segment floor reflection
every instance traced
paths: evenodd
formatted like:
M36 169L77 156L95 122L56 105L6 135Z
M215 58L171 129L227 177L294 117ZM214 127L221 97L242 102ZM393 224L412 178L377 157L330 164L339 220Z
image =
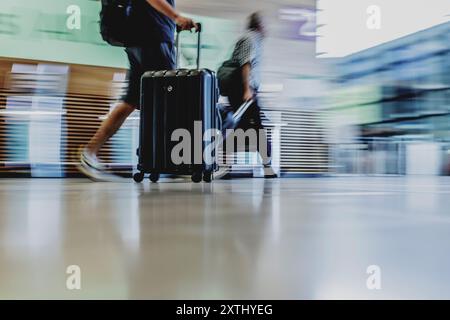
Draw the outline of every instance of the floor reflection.
M417 178L331 178L327 179L289 179L281 180L245 179L204 184L178 183L141 184L125 183L91 183L86 180L47 180L37 179L4 180L0 187L0 298L114 298L248 299L383 298L450 298L449 279L450 220L446 209L449 205L450 180L446 178L421 179ZM82 291L68 291L65 286L68 265L79 265L82 271ZM382 290L372 291L366 287L368 265L380 265L383 281Z

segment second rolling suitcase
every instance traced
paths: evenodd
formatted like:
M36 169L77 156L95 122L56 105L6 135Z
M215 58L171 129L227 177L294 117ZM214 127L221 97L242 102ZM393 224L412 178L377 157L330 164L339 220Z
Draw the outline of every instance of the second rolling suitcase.
M217 108L218 96L218 86L215 73L207 69L199 69L201 42L201 26L199 24L197 52L197 69L192 70L184 69L160 71L151 71L144 74L141 81L141 96L140 129L138 156L138 172L134 176L135 182L142 182L145 173L149 173L151 182L158 182L160 174L191 175L193 183L203 180L210 183L217 164L204 160L204 151L209 142L203 140L203 135L209 130L217 130L219 125ZM181 138L176 132L187 133L190 141L183 141L185 147L182 152L175 148L180 145L180 140L173 138ZM181 163L173 158L174 151L184 159ZM177 57L180 51L179 42L179 32L177 32Z

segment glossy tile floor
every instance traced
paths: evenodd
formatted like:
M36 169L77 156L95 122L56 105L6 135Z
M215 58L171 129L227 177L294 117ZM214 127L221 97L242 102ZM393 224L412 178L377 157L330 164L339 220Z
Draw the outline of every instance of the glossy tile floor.
M119 183L92 183L87 180L64 180L20 179L0 181L0 298L24 298L201 299L310 299L367 298L371 299L422 298L450 298L450 178L351 177L345 178L263 180L251 179L217 182L212 185L184 183L135 184L131 182ZM66 268L77 264L81 269L81 290L67 290L66 285ZM366 283L368 278L367 269L371 265L379 265L381 290L368 290Z

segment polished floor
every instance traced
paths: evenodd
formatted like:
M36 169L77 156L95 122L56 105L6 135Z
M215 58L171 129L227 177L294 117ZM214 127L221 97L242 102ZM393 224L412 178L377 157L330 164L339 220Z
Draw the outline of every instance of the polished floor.
M0 299L28 299L57 298L84 299L88 298L133 299L345 299L450 298L450 178L360 177L341 178L281 179L277 180L245 179L196 185L184 182L151 184L147 181L141 185L130 182L94 183L81 179L52 180L0 179ZM81 290L68 290L66 268L75 264L81 268ZM372 265L378 266L377 281L382 287L378 290L369 290L367 268Z

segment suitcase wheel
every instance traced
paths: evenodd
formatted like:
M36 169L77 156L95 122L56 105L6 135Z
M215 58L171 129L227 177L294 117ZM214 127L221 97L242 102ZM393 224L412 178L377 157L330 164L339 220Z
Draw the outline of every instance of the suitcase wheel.
M212 173L210 172L205 172L203 175L203 181L207 183L210 183L212 180Z
M202 173L201 171L199 172L194 172L191 177L191 178L194 183L198 183L201 182L202 178Z
M160 177L161 176L157 173L153 173L149 175L151 176L149 177L151 182L155 183L158 182L158 181Z
M143 181L144 177L144 173L140 172L136 173L133 176L134 181L138 183L141 183Z

